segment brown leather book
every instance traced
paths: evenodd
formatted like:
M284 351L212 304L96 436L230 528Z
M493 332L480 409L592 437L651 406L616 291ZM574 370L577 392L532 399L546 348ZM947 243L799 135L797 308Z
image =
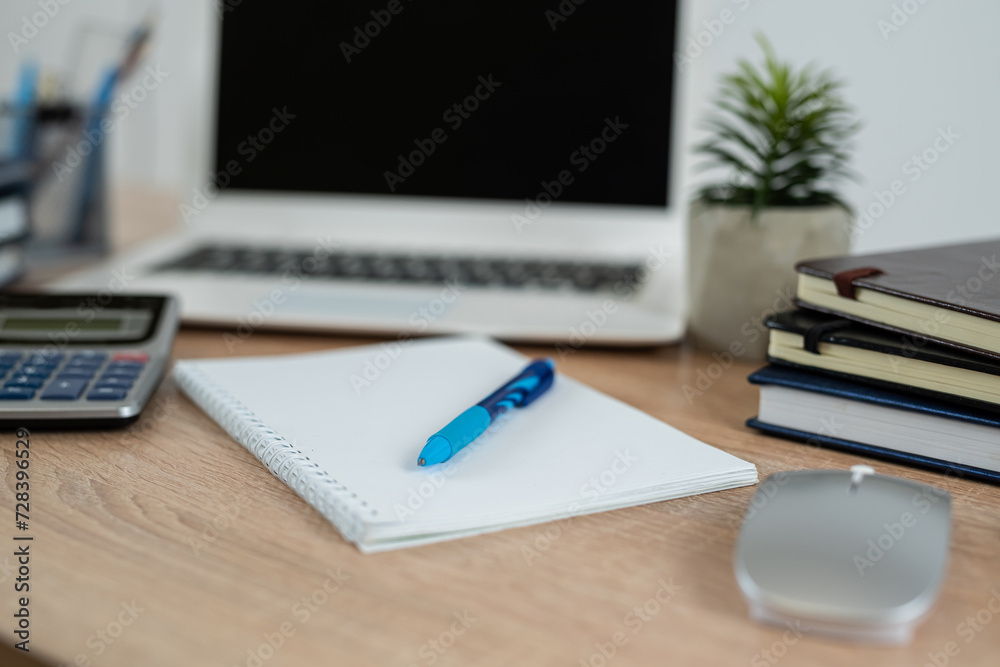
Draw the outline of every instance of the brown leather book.
M895 332L913 341L930 340L1000 360L1000 239L981 242L906 251L804 261L795 266L798 272L797 301L802 307L834 314Z

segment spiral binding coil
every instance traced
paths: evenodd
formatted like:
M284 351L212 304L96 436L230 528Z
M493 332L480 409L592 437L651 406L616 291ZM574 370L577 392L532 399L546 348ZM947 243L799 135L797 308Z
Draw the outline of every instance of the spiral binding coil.
M375 512L346 487L333 478L281 436L265 424L246 406L213 381L198 368L181 362L175 365L174 377L186 394L233 437L267 467L270 472L287 485L335 526L347 540L356 543L362 540L366 531L365 515L374 516Z

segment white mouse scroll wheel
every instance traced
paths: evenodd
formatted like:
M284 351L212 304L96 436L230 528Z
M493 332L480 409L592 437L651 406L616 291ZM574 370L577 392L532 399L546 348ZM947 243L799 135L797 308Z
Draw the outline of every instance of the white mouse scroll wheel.
M871 467L867 465L855 465L850 468L851 476L851 484L852 488L857 487L862 482L864 475L871 475L875 474L875 470Z

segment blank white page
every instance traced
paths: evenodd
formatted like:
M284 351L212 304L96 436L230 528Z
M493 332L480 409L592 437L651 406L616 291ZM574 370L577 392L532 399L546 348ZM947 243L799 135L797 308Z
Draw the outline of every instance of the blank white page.
M442 533L468 534L577 514L755 483L756 467L684 434L638 410L558 373L553 387L527 408L511 410L486 434L444 464L421 468L415 462L427 438L520 372L529 360L501 344L482 338L443 338L409 342L393 360L381 344L331 352L258 358L178 362L193 365L365 503L366 543L411 539L425 542Z

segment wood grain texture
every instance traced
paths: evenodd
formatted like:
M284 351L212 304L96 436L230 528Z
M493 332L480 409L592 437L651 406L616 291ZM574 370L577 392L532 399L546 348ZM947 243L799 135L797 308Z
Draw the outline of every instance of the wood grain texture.
M607 665L696 664L922 666L953 641L959 655L948 659L955 665L995 665L1000 644L1000 616L988 608L1000 609L1000 488L766 437L742 426L756 410L757 390L744 381L753 366L736 362L706 387L704 377L716 375L712 357L678 346L641 351L581 350L560 360L560 370L758 466L761 478L781 470L873 464L879 471L947 488L954 497L951 561L944 594L910 646L894 649L855 647L808 635L799 638L750 622L731 568L738 525L755 488L742 488L396 552L364 556L166 381L140 422L117 432L32 432L32 654L58 664L172 666L439 665L601 665L617 634L626 640ZM360 344L372 340L256 333L234 350L240 355L304 352ZM13 544L14 438L1 434L0 541ZM220 331L184 330L177 339L176 358L231 357ZM14 598L10 576L0 583L0 632L9 646ZM700 380L704 393L686 398L683 388ZM978 632L959 626L979 613ZM527 354L554 354L551 348L521 348ZM122 605L136 609L132 620Z

